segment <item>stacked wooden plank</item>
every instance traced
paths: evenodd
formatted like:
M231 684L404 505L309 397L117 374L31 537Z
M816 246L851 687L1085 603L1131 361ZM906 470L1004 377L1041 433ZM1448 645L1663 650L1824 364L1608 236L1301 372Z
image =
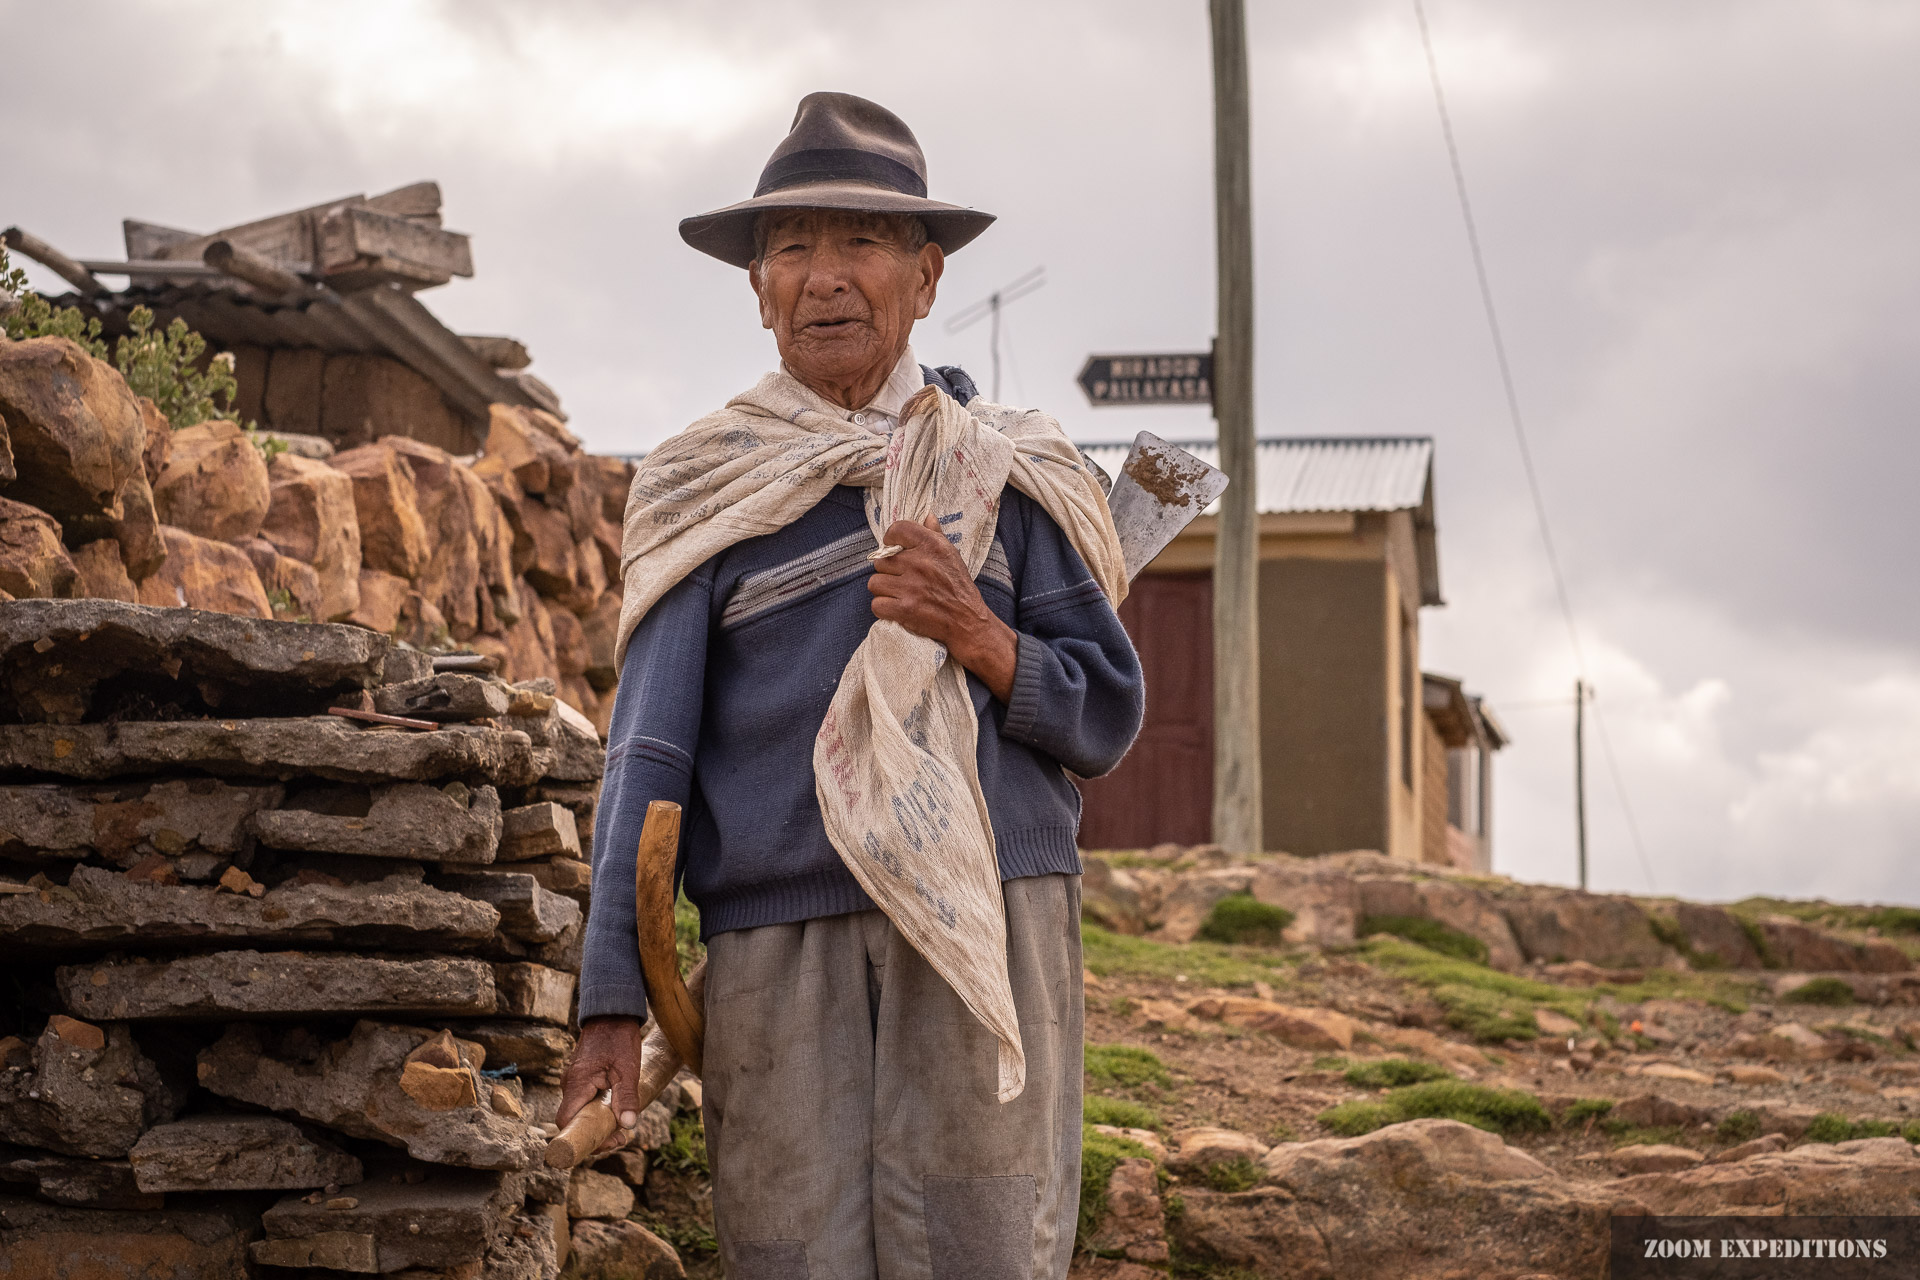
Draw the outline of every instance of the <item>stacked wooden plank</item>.
M634 1151L571 1179L541 1162L566 1055L589 879L578 833L591 822L603 757L597 734L545 681L434 669L432 658L364 628L264 620L103 600L0 602L0 939L12 995L0 1017L0 1183L0 1269L14 1275L407 1275L415 1280L552 1280L569 1245L571 1219L607 1220L582 1239L652 1247L673 1275L672 1251L626 1219L679 1091L650 1112Z

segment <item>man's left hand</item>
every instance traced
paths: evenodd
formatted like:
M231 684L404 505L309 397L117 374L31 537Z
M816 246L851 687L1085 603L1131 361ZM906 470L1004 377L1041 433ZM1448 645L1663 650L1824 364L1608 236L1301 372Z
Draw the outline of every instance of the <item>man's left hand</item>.
M899 623L909 631L944 644L957 662L980 679L1002 703L1010 701L1018 653L1017 634L989 610L959 553L931 515L924 522L896 521L886 530L886 542L902 550L876 561L868 584L874 616Z

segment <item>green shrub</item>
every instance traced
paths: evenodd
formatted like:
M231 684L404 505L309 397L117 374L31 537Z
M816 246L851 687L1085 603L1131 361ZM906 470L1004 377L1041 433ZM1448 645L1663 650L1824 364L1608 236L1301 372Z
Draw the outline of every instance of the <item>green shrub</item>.
M1230 1193L1248 1190L1262 1181L1265 1175L1260 1165L1248 1157L1242 1156L1229 1161L1209 1166L1203 1172L1203 1179L1210 1188L1217 1191Z
M1605 1117L1614 1107L1614 1100L1603 1098L1581 1098L1573 1101L1561 1112L1560 1123L1562 1127L1570 1129Z
M108 353L105 343L100 340L101 322L96 318L87 317L77 308L55 309L46 299L29 288L24 270L13 266L4 247L0 245L0 293L11 295L14 305L0 319L0 329L9 339L20 340L49 336L62 337L75 342L96 358L106 360Z
M1076 1247L1084 1250L1106 1213L1108 1185L1117 1166L1123 1159L1148 1157L1149 1153L1141 1144L1121 1136L1104 1134L1083 1125L1080 1187Z
M1851 986L1838 977L1816 977L1782 996L1783 1002L1827 1006L1841 1006L1856 1003L1856 996Z
M1140 1103L1097 1095L1086 1095L1083 1101L1083 1118L1087 1123L1100 1124L1123 1128L1158 1129L1161 1125L1160 1117L1154 1110Z
M1355 1065L1345 1070L1344 1077L1349 1084L1367 1088L1399 1087L1431 1081L1452 1078L1452 1073L1434 1064L1398 1058L1389 1058Z
M1360 929L1361 937L1379 934L1387 934L1400 937L1442 955L1476 964L1485 964L1489 955L1487 945L1477 938L1427 918L1406 916L1370 916L1363 919Z
M1123 1045L1089 1045L1084 1049L1084 1066L1087 1077L1097 1085L1132 1087L1144 1085L1171 1086L1171 1076L1157 1055L1146 1049Z
M1905 907L1882 907L1869 910L1862 920L1863 926L1876 928L1884 935L1920 935L1920 909Z
M1761 1125L1758 1115L1750 1110L1738 1110L1730 1113L1721 1120L1716 1128L1716 1135L1720 1140L1731 1143L1741 1143L1750 1141L1760 1135Z
M1293 913L1282 908L1257 901L1248 892L1228 895L1216 903L1198 932L1200 939L1226 944L1277 946L1283 943L1282 933L1294 919Z
M1804 1136L1806 1141L1816 1143L1835 1143L1848 1141L1856 1136L1854 1124L1843 1115L1835 1112L1824 1112L1814 1117L1810 1122Z
M1268 1132L1268 1139L1270 1143L1276 1145L1295 1142L1300 1140L1296 1131L1286 1121L1276 1121Z
M708 1177L710 1173L702 1120L698 1113L675 1114L670 1123L670 1138L668 1144L661 1149L656 1158L663 1166L675 1172Z
M1763 932L1756 922L1736 914L1735 919L1756 954L1760 957L1763 967L1769 969L1777 969L1782 967L1780 960L1775 956L1767 942Z
M1920 1144L1920 1120L1906 1122L1901 1128L1900 1136L1910 1143Z
M1398 1089L1377 1100L1354 1101L1338 1105L1318 1117L1322 1124L1346 1136L1355 1136L1393 1123L1422 1118L1453 1119L1501 1134L1551 1128L1551 1118L1535 1097L1519 1090L1493 1088L1454 1080L1434 1081Z

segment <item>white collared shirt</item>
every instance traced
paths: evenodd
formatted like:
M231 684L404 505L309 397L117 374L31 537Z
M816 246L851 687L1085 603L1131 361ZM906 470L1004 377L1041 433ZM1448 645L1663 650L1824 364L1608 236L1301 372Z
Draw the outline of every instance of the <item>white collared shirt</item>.
M828 402L829 409L845 421L880 435L889 434L898 424L899 414L906 401L924 385L925 377L910 345L869 404L850 411ZM798 376L782 361L781 370L791 376Z

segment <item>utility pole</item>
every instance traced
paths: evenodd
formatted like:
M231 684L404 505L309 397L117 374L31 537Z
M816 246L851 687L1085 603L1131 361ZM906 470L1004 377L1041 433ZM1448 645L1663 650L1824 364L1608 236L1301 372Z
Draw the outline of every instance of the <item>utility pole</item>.
M1214 841L1234 853L1260 852L1263 837L1259 683L1257 486L1253 408L1253 295L1248 78L1244 0L1210 0L1214 94L1218 316L1213 389L1221 468L1231 481L1220 502L1213 583L1214 671Z
M1004 305L1024 297L1045 285L1045 266L1035 268L979 301L962 309L949 318L946 325L947 333L957 333L977 322L983 315L990 316L991 384L990 399L995 403L1001 403L1001 339L1002 332L1001 311Z
M1576 679L1574 746L1575 776L1575 798L1577 833L1578 883L1582 892L1588 888L1588 855L1584 753L1584 706L1590 692L1583 679Z

